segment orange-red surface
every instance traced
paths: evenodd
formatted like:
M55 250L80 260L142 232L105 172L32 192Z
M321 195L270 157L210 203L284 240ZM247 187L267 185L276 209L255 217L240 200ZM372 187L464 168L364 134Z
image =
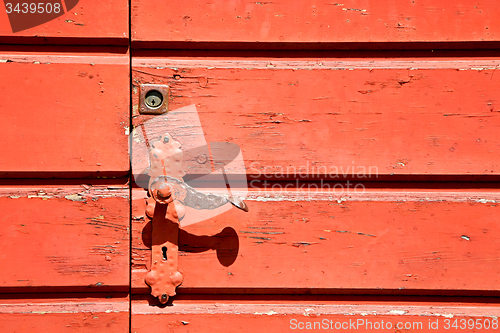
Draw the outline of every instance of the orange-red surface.
M250 191L247 200L249 213L243 215L235 208L214 218L183 228L179 234L179 269L185 278L180 290L210 292L211 288L227 293L256 289L261 293L303 293L305 289L315 293L413 293L417 290L430 294L483 291L482 294L495 293L500 282L498 273L500 244L498 225L498 207L499 193L495 190L437 190L403 189L396 191L384 189L366 189L365 192L314 190L307 192L303 190ZM142 199L135 199L133 205L132 256L133 260L132 283L138 292L149 292L143 281L145 270L149 265L151 241L150 237L151 223L144 216Z
M212 42L216 47L216 42L240 42L255 43L259 42L286 43L342 42L346 43L407 42L451 42L474 41L498 41L500 37L500 26L497 18L500 14L500 9L494 1L459 0L435 1L430 0L408 1L347 0L342 2L294 1L277 2L273 1L227 1L221 0L199 1L171 1L167 4L161 1L151 0L133 0L132 5L132 41L179 42Z
M86 294L70 297L58 294L33 295L32 298L24 299L10 293L0 300L0 320L2 332L36 333L45 332L128 332L129 326L129 300L122 295Z
M157 57L134 57L133 62L133 80L136 87L143 83L168 84L171 90L169 108L173 110L190 105L196 106L207 142L222 141L232 142L240 145L249 177L278 179L299 174L338 179L350 176L425 175L500 175L499 151L500 107L498 100L500 77L495 71L500 64L499 57L458 58L443 57L405 58L320 58L264 57L260 58L240 57L160 57L161 53L150 52ZM138 94L135 89L133 104L137 104ZM145 118L135 117L135 124ZM134 106L134 117L139 114ZM183 132L182 139L188 140Z
M77 5L71 10L49 22L19 32L13 33L10 24L7 13L7 9L2 2L0 9L0 40L3 39L8 42L21 43L59 43L73 45L81 43L92 45L100 44L111 45L127 45L128 41L129 24L128 13L129 15L128 1L124 0L115 0L103 2L92 0L79 0ZM14 3L14 8L17 1L5 1L5 3ZM21 11L18 15L22 16L23 7L21 6ZM44 4L47 2L36 2ZM22 4L24 1L18 1ZM25 3L31 3L26 0Z
M126 49L80 49L74 49L69 52L56 52L45 49L39 51L19 46L17 51L0 51L0 76L4 78L0 83L0 93L5 97L0 106L0 111L3 115L0 151L0 175L8 177L77 177L101 172L106 175L125 176L128 170L129 92L129 59Z
M498 316L500 242L498 220L500 161L500 108L498 95L500 58L495 52L500 40L499 6L493 1L388 1L354 0L326 3L310 1L274 2L146 0L99 2L82 0L72 11L48 23L13 34L1 5L0 36L3 43L0 53L2 131L0 149L0 245L0 331L5 332L167 332L276 332L307 329L307 323L349 321L423 323L419 326L393 328L394 332L435 332L455 329L464 332L492 332ZM151 297L143 276L150 267L151 225L145 217L144 190L135 188L130 199L128 135L132 128L154 117L138 114L138 90L141 83L170 85L169 110L196 105L206 140L231 142L241 147L251 190L233 189L233 194L244 196L251 212L245 214L233 208L222 215L179 229L179 268L185 279L172 303L163 308ZM346 179L362 185L357 191L346 190ZM181 128L188 141L195 125ZM322 180L338 186L333 190L321 188ZM355 331L374 332L365 325ZM95 46L57 47L52 44ZM164 128L155 127L156 134L164 134ZM293 51L271 51L278 48L297 49Z
M123 185L113 186L93 186L84 184L80 186L18 186L0 187L0 207L2 214L0 221L0 236L5 248L1 256L2 267L0 277L0 290L16 287L16 291L23 292L23 287L28 288L24 292L43 291L47 289L51 291L78 290L87 289L97 291L101 288L126 290L129 283L128 267L129 263L129 204L127 187Z
M278 332L302 331L375 332L383 331L392 332L443 332L450 331L473 332L491 332L498 322L496 314L499 309L497 304L484 304L478 299L473 300L455 299L446 302L441 299L415 299L411 302L380 297L376 300L364 297L305 297L291 298L276 296L272 298L254 299L242 296L232 298L203 299L198 301L180 299L172 306L164 308L151 307L145 300L132 300L132 332L160 333L170 330L176 332Z

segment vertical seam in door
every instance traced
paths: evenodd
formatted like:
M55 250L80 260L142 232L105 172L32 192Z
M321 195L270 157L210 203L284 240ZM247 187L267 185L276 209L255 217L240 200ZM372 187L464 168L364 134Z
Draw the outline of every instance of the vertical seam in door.
M129 272L129 333L133 332L132 331L132 169L130 155L129 158L129 175L128 173L129 181L129 262L128 266ZM129 136L132 130L132 58L131 35L131 16L132 12L131 10L132 0L128 0L128 32L129 36L128 40L129 54ZM130 148L129 138L127 136L127 144ZM131 153L129 148L129 154Z

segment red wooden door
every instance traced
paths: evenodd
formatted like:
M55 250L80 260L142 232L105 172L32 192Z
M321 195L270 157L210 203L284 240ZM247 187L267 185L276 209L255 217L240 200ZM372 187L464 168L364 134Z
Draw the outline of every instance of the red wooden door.
M312 1L274 2L211 1L197 2L140 0L132 8L132 42L133 126L147 125L151 116L141 115L136 108L141 84L164 84L170 86L170 110L195 107L207 142L230 142L240 146L246 169L248 190L246 197L249 214L233 209L212 218L181 228L179 268L185 278L171 307L154 307L143 276L150 267L149 239L143 233L148 223L139 189L133 189L132 252L132 332L162 332L167 329L177 332L283 332L304 329L354 331L428 332L455 329L486 331L497 325L498 305L493 297L498 295L499 278L498 197L499 154L498 77L495 72L500 60L496 51L500 31L496 17L499 9L492 2L464 1L352 1L333 3ZM181 127L171 135L187 146L197 130ZM232 252L226 252L227 264L219 253L228 248L239 253L231 263ZM229 227L237 233L236 241L223 232Z
M129 239L130 207L128 178L129 168L127 133L129 126L129 94L128 1L110 1L103 7L95 1L82 0L73 9L49 22L16 33L12 32L4 4L0 5L0 78L1 111L3 130L0 141L1 161L0 205L2 213L0 228L0 242L2 246L0 277L0 331L5 332L56 332L73 331L127 332L129 328Z
M13 34L2 20L0 66L4 121L1 202L4 213L0 231L3 250L0 321L5 332L38 332L43 325L55 331L208 332L269 332L307 329L349 331L425 332L455 330L475 332L498 331L499 241L498 235L499 165L498 46L499 37L498 8L493 2L467 1L351 1L340 3L305 1L291 3L224 1L195 2L142 0L113 2L106 8L91 0L81 1L72 11L43 25ZM152 223L146 214L146 191L137 184L135 165L149 166L148 145L167 133L182 147L186 180L195 178L202 171L217 174L215 142L237 146L247 181L230 187L231 193L245 199L249 213L233 208L220 213L187 208L178 236L178 267L184 281L166 307L153 297L144 277L151 268ZM150 84L169 87L167 115L142 115L140 94ZM207 141L208 153L193 148ZM229 165L226 177L242 171ZM198 189L206 194L221 189ZM131 156L127 147L130 132Z

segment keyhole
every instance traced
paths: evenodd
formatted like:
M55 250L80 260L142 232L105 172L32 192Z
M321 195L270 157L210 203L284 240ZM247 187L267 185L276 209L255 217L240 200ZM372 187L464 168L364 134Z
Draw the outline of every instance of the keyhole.
M159 91L155 90L151 90L146 93L145 98L145 104L149 107L155 109L160 107L163 103L163 96Z
M163 260L167 261L167 247L163 246L162 249L163 256Z

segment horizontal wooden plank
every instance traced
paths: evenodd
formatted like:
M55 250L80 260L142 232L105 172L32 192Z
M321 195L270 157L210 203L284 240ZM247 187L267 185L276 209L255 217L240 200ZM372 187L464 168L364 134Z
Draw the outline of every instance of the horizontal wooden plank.
M138 300L132 301L132 332L163 332L168 329L177 332L256 332L310 331L314 330L323 331L368 332L380 331L397 332L440 332L455 330L462 332L490 332L498 329L498 304L484 304L479 303L465 304L457 302L412 303L403 301L393 302L342 301L326 299L314 301L294 300L240 301L176 301L168 310L157 307L152 307L145 301Z
M305 290L322 293L411 293L424 290L436 294L471 293L475 291L484 294L497 292L500 283L499 258L500 243L498 220L500 193L498 189L466 190L459 187L455 189L439 190L411 188L390 190L368 188L358 191L343 189L285 189L272 191L250 190L247 196L248 214L234 208L218 216L182 228L179 234L179 269L185 278L178 292L213 292L212 287L227 293L257 290L266 293L301 293ZM149 289L144 282L144 275L150 266L151 224L144 216L145 205L139 190L134 190L132 245L132 284L136 292L147 293ZM186 207L186 217L192 208Z
M21 332L38 332L42 331L59 332L65 332L69 330L73 332L127 332L129 327L129 302L126 297L109 299L95 297L89 298L80 298L68 298L60 297L44 299L0 299L0 320L2 324L2 332L8 333Z
M126 53L101 52L83 49L82 53L58 52L53 53L0 51L0 75L5 78L0 85L0 90L5 97L0 106L4 129L2 135L0 174L5 177L36 177L53 176L60 177L98 173L115 176L126 175L128 169L129 79L128 57Z
M132 41L149 42L148 47L153 47L160 42L228 42L263 43L299 43L303 42L338 43L419 42L498 41L500 37L500 25L496 19L500 14L500 10L494 2L479 2L474 0L446 1L437 2L429 0L415 2L394 0L382 2L374 0L348 0L341 3L308 1L279 2L207 1L194 1L188 2L177 0L166 3L154 0L135 0L132 5Z
M10 7L2 7L0 15L0 36L5 42L16 43L37 43L87 44L93 45L98 44L115 45L119 44L124 45L128 44L129 15L128 0L116 0L108 1L109 6L104 6L96 0L65 0L58 16L55 9L51 16L44 13L32 13L23 13L22 0L19 14L14 11L17 1L12 1L14 6L12 12L14 16L6 14Z
M138 85L145 83L165 84L170 86L169 108L172 113L188 106L195 106L207 142L230 142L240 146L249 179L268 179L299 178L336 179L407 175L421 175L496 176L500 174L500 166L498 157L500 118L497 87L500 83L500 76L494 74L500 63L499 57L457 58L291 58L240 57L190 58L179 56L164 58L157 52L157 57L138 57L133 59L133 113L135 125L147 122L151 117L140 116L138 112ZM171 135L185 147L193 140L198 139L197 130L186 125L170 128L156 118L157 126L148 128L148 136L155 137L169 129Z
M84 184L80 186L57 185L45 186L0 187L0 206L3 213L0 219L0 239L3 249L0 264L0 289L22 291L43 291L44 289L62 291L90 288L115 289L127 289L129 284L129 209L128 190L126 185L99 185L93 186Z

